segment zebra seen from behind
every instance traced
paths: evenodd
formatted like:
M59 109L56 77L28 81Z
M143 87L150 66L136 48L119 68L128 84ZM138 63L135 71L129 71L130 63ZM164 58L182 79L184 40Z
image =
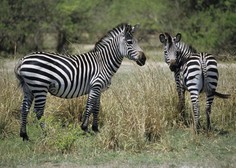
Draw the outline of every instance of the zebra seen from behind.
M199 118L200 114L199 107L199 100L198 100L200 92L205 92L206 96L206 111L207 125L207 129L210 130L210 119L211 107L215 96L222 98L227 98L231 95L218 93L216 90L218 79L218 75L217 62L215 58L212 54L204 53L195 53L196 51L191 47L182 42L180 42L181 38L181 34L179 33L174 37L172 37L167 33L159 35L160 42L164 44L164 53L165 61L168 65L171 71L175 72L175 77L179 98L179 102L180 110L184 110L185 97L184 99L185 90L189 90L192 104L194 119L194 128L197 133L200 125Z
M162 34L160 36L160 40L162 40L165 45L164 48L164 57L165 61L169 66L170 64L170 70L174 72L174 76L176 85L176 87L179 99L178 109L179 109L181 116L184 121L185 117L185 113L184 111L185 105L184 107L185 101L185 89L182 83L181 82L180 70L181 63L176 63L177 59L170 59L174 57L175 58L175 55L173 56L167 56L165 55L171 54L179 54L177 53L181 51L181 55L182 59L181 60L187 59L192 53L197 53L197 50L191 46L188 45L180 41L181 34L177 34L174 40L176 45L172 45L171 40L172 42L171 36L167 33L164 34L166 35ZM165 35L167 43L165 43Z
M124 57L134 61L140 66L144 66L146 59L145 54L138 44L136 39L134 37L134 33L137 29L137 25L133 26L126 24L121 24L111 30L102 38L96 43L94 49L87 53L76 55L64 55L51 53L37 52L28 55L22 58L15 67L15 73L20 82L20 84L23 89L24 98L21 107L22 115L21 120L20 136L25 140L29 140L27 133L26 126L28 113L33 102L34 102L34 111L38 120L43 116L46 98L48 92L55 96L63 98L73 98L88 94L88 97L81 127L84 132L88 130L89 117L92 112L93 116L92 130L96 132L98 131L98 117L101 92L109 87L112 77L117 71L121 64Z

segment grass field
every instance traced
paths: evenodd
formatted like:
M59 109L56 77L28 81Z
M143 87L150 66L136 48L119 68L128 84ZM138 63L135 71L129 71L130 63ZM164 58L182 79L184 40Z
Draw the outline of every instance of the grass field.
M102 94L101 103L101 109L99 115L99 123L100 133L96 134L85 134L80 128L81 123L79 119L84 109L86 101L86 96L70 100L60 99L49 95L46 103L45 115L42 119L46 124L46 128L43 132L39 126L39 122L35 119L35 115L31 112L28 118L28 134L30 138L30 142L23 142L19 136L20 120L20 107L22 99L21 91L17 87L17 83L13 73L14 64L14 60L1 60L0 77L0 163L0 167L236 167L236 112L235 108L236 98L235 84L236 78L236 64L219 64L220 77L217 90L224 93L230 93L232 98L225 100L216 98L213 104L211 117L213 130L208 134L203 128L198 136L193 133L192 126L188 127L184 126L179 120L179 114L176 108L178 102L173 75L169 70L166 65L161 62L148 61L144 67L140 67L126 59L125 60L118 72L113 78L111 87L107 91ZM201 114L201 126L206 126L204 107L205 99L203 94L200 100ZM190 123L192 123L191 116L192 116L191 105L188 93L186 95L186 110Z

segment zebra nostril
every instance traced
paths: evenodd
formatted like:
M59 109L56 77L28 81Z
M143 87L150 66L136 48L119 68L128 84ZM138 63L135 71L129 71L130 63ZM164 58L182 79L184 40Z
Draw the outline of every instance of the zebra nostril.
M170 65L175 65L176 64L176 60L175 59L171 59L173 60L170 60Z
M141 66L145 65L146 59L146 57L143 51L142 53L140 50L139 55L139 59L136 61L139 66Z

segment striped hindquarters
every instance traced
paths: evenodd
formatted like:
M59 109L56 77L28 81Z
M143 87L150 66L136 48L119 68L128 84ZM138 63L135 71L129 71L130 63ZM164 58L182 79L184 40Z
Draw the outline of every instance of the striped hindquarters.
M184 82L189 91L193 89L199 92L203 90L208 93L214 93L216 89L218 80L218 75L217 62L213 55L205 53L194 53L189 57L184 66L184 73L183 71L184 78Z
M202 65L203 76L204 78L204 83L205 91L208 93L214 93L216 90L218 79L218 75L217 62L215 58L212 54L203 53L199 53Z

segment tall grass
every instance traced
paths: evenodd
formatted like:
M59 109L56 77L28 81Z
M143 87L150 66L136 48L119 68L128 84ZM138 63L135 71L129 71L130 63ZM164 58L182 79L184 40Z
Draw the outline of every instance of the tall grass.
M0 100L0 138L5 138L7 137L11 134L15 134L19 126L20 113L19 108L20 107L21 95L17 88L17 84L14 81L12 76L12 72L9 72L7 69L1 68L0 73ZM1 67L3 66L2 64Z
M173 84L167 74L165 74L165 70L153 67L146 67L146 69L139 69L135 67L133 71L130 71L128 75L120 73L115 80L114 78L113 84L110 89L104 95L102 100L103 108L104 123L107 123L103 126L101 135L102 143L105 147L109 148L128 149L126 150L132 149L136 150L143 149L148 141L155 141L159 139L161 135L170 124L171 123L175 123L176 117L175 119L176 114L174 109L175 105L174 99L176 98L174 90L170 83ZM166 92L169 92L171 96L170 98ZM166 85L161 84L163 81ZM123 78L127 75L127 79Z
M36 144L35 152L41 152L47 151L64 153L97 148L107 150L111 149L117 151L121 150L138 152L146 149L153 150L149 147L155 144L159 144L159 149L170 149L171 144L167 140L165 133L174 128L183 129L190 133L192 128L186 128L179 120L179 114L176 108L178 101L173 75L166 67L158 63L151 63L141 68L131 63L123 65L113 79L111 87L106 92L102 93L101 102L101 107L99 115L99 124L100 132L95 136L88 134L84 134L80 128L81 118L86 102L87 96L80 97L76 99L67 100L58 98L48 95L44 116L42 119L46 124L46 129L42 131L36 121L35 116L32 111L28 118L28 130L30 138ZM2 139L6 139L12 136L18 135L20 124L20 106L22 99L21 89L17 89L17 83L12 71L1 70L0 89L0 135ZM235 89L234 82L236 81L235 66L230 66L226 65L219 68L220 76L218 91L232 94L231 98L227 100L215 99L212 110L212 125L218 130L235 131L236 126L235 101ZM202 125L206 124L204 111L205 107L205 99L203 95L200 100L201 112L201 119ZM191 105L188 93L186 93L186 109L190 119L192 115ZM90 120L93 119L91 114Z

